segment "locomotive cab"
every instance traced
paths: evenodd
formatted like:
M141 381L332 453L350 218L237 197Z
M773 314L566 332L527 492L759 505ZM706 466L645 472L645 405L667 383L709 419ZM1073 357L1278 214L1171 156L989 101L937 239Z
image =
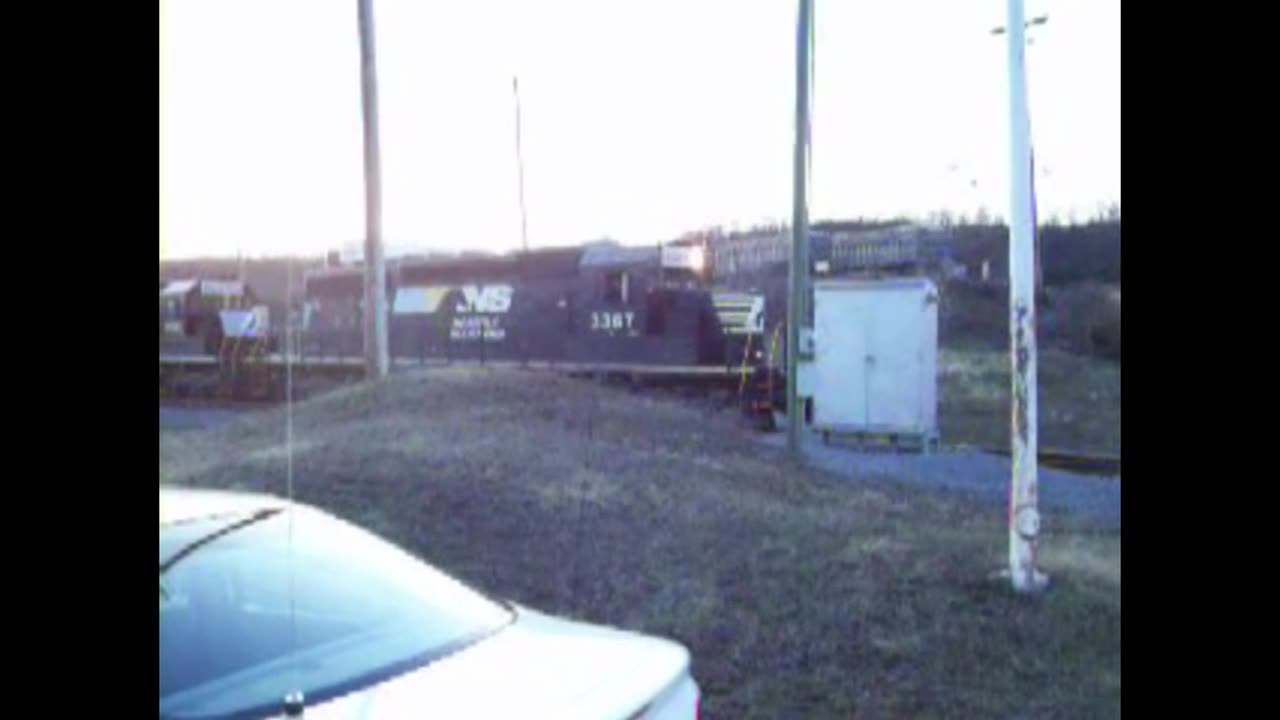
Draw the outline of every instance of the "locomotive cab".
M238 281L202 279L186 279L168 283L160 291L160 336L200 338L205 354L218 354L224 335L220 315L223 311L248 309L257 304L256 297L247 284Z

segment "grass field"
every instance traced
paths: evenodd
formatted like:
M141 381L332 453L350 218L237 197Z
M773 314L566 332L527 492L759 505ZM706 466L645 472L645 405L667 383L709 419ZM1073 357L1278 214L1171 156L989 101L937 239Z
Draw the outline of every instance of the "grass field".
M1094 283L1049 288L1037 309L1039 440L1042 448L1087 453L1121 455L1121 366L1118 360L1120 325L1120 286ZM1008 300L1004 290L953 284L944 287L939 329L941 349L938 367L940 429L944 443L1008 448L1010 440L1010 374ZM1104 351L1091 338L1099 329L1103 338L1114 341L1114 346Z
M1121 373L1120 364L1047 348L1038 353L1038 422L1040 447L1119 456L1121 452ZM942 349L939 359L939 419L941 435L945 443L1008 448L1010 441L1010 359L1007 350L972 349Z
M1120 536L1056 535L1043 539L1043 560L1055 587L1040 598L1017 597L988 575L1004 563L1003 511L945 495L908 490L886 482L851 483L788 465L736 427L729 416L541 374L477 370L397 376L378 386L354 385L295 407L294 463L296 496L367 526L491 593L557 613L677 638L692 649L694 672L704 691L705 718L1118 717L1120 713ZM160 482L285 493L284 411L276 408L211 430L160 434ZM953 372L983 371L976 360Z

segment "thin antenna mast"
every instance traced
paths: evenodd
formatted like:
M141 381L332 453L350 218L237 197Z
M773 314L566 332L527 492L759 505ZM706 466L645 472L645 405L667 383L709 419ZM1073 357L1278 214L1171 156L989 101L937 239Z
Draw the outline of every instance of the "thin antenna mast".
M294 265L293 258L287 258L286 263L286 293L284 339L285 394L286 493L288 501L288 522L287 551L290 639L289 657L296 657L297 645L293 540L294 532L293 442L293 405L292 372L294 346L293 309L294 305L293 282ZM289 717L301 717L305 706L305 700L301 687L299 668L294 664L292 671L294 677L293 690L283 698L285 714Z
M524 178L522 148L521 108L518 81L518 76L513 76L513 90L515 110L516 154L519 182L519 198L521 218L521 227L522 249L526 254L528 251L527 220L524 187Z

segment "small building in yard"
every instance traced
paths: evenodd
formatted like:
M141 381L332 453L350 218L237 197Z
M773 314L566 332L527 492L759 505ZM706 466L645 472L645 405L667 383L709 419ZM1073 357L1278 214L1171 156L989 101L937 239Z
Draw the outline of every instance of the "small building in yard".
M933 282L923 276L880 279L823 279L813 282L814 321L811 352L801 357L799 391L812 408L812 425L828 439L834 434L881 437L893 441L910 440L928 446L938 441L937 406L937 378L938 292Z

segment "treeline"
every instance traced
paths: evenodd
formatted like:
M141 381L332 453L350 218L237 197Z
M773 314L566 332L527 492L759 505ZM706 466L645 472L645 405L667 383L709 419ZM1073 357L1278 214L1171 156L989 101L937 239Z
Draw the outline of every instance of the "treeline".
M1041 246L1044 280L1047 285L1067 285L1088 282L1119 284L1121 276L1121 223L1118 208L1105 216L1080 224L1045 223L1038 230ZM234 279L241 276L266 300L283 303L286 267L292 267L296 292L301 292L301 279L305 271L325 265L323 256L293 259L275 258L250 259L218 258L160 261L160 281L191 277ZM951 259L965 266L970 277L977 276L985 260L988 264L990 277L997 282L1007 277L1008 257L1008 226L980 215L975 219L936 217L922 227L925 232L939 236ZM850 220L823 220L812 223L812 229L828 232L864 232L913 225L910 220L857 218ZM787 232L788 227L780 225L762 226L743 231L730 231L723 228L709 228L689 235L722 236Z
M1043 278L1046 285L1067 285L1088 282L1116 284L1121 282L1121 220L1118 206L1110 206L1088 222L1069 224L1051 220L1038 227L1043 267ZM860 218L849 220L823 220L810 223L813 230L833 233L844 232L866 232L902 227L917 227L941 240L941 244L951 259L966 266L971 277L978 275L984 262L988 263L990 277L997 282L1008 276L1008 225L979 211L974 218L956 217L943 213L934 214L924 224L901 218L886 219ZM790 229L784 225L759 225L743 231L727 231L721 228L712 228L701 233L708 236L734 236L787 233Z
M1077 225L1044 225L1038 228L1043 276L1045 285L1066 285L1086 282L1121 283L1121 222L1117 220L1099 220ZM1007 278L1009 228L1003 224L970 225L953 225L939 231L946 234L952 259L967 266L971 274L978 271L984 261L989 262L990 272L993 278Z

